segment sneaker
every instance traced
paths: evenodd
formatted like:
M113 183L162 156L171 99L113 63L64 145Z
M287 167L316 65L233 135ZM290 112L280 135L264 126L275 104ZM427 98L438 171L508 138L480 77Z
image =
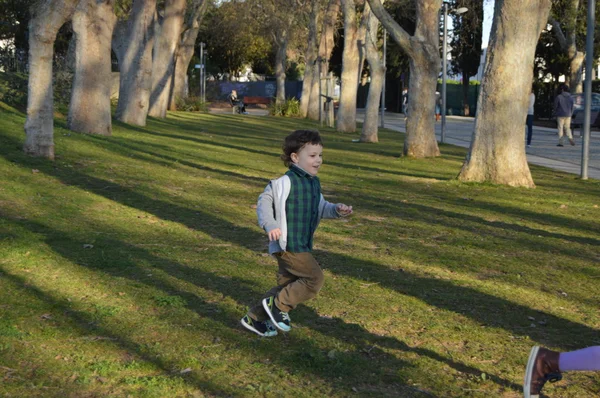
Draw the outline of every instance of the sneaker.
M263 337L270 337L275 336L278 334L276 329L272 325L271 321L256 321L252 319L249 315L245 315L240 321L242 325L247 329Z
M250 114L246 111L242 112L242 114L246 115Z
M524 398L534 398L538 397L545 383L548 381L553 383L562 379L558 364L559 360L559 353L535 345L531 350L527 365L523 388Z
M565 146L561 143L557 144L558 147L562 147Z
M288 313L280 310L275 304L275 298L276 297L273 296L263 299L262 303L265 310L269 316L275 327L285 332L289 331L291 329L290 322L291 321Z
M575 143L574 139L570 138L569 137L569 141L572 146L576 145L575 144Z

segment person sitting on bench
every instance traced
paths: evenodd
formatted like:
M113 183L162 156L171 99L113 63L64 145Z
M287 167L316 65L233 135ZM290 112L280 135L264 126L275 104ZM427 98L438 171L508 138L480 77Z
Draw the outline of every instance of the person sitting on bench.
M232 90L228 97L230 103L232 107L236 107L236 105L238 109L238 113L243 114L249 114L246 110L245 105L242 100L238 99L236 90Z

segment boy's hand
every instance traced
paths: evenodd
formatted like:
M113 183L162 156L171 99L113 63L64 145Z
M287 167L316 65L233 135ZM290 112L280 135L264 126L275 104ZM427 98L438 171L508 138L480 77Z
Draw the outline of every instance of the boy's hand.
M347 216L353 213L352 206L348 206L340 203L336 205L336 211L342 216Z
M281 230L278 228L276 228L268 232L269 241L278 241L281 236Z

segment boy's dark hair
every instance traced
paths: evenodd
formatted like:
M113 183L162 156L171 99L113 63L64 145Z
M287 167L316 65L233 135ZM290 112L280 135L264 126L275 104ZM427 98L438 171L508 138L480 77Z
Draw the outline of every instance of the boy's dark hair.
M568 85L566 84L562 84L560 87L560 91L561 93L564 92L570 92L570 89Z
M291 156L292 153L298 153L302 147L308 143L315 145L323 145L319 132L315 130L296 130L286 137L282 146L283 152L281 158L284 162L285 165L289 167L292 163Z

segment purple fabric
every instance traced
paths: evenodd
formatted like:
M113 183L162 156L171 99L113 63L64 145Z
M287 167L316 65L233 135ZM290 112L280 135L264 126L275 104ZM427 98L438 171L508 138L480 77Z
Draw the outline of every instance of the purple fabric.
M559 360L559 368L561 372L572 371L596 371L600 370L600 346L594 346L574 351L560 353Z

